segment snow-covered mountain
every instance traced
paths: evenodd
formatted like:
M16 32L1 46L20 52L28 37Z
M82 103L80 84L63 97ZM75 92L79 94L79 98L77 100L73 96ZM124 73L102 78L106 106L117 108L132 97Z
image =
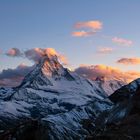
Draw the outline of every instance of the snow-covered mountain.
M45 127L44 132L45 130L45 136L49 139L58 139L62 140L71 139L83 139L90 132L83 126L82 121L90 119L95 120L100 113L112 107L112 103L107 97L107 93L110 89L115 90L112 84L107 83L101 84L103 82L98 79L94 81L91 81L80 76L75 73L70 71L62 66L58 61L56 56L46 55L37 65L34 70L29 73L24 79L20 86L12 89L6 90L8 89L1 88L0 93L0 123L1 121L0 128L0 132L6 130L10 127L14 127L22 120L29 118L40 120L41 124Z
M139 140L140 138L140 94L140 78L139 78L130 83L129 84L122 87L113 93L109 98L114 104L110 109L103 112L99 115L95 121L96 129L97 131L98 129L98 135L95 134L95 129L92 133L92 136L89 137L92 139L100 139L104 138L112 140L114 139L125 140L133 139L134 140Z
M102 90L109 96L110 95L123 86L127 84L127 82L123 79L119 79L119 77L117 78L112 76L108 77L102 76L103 77L98 77L93 81L96 81Z

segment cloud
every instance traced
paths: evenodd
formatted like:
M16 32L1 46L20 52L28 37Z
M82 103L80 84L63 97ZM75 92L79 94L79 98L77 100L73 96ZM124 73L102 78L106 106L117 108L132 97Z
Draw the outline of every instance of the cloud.
M79 22L75 24L75 28L77 29L82 28L89 28L93 30L98 30L102 29L102 23L99 21L88 21L84 22Z
M2 71L0 74L0 86L6 86L11 87L20 85L21 82L26 75L33 69L35 65L31 66L27 66L23 64L21 64L14 69L9 69L11 68ZM63 64L64 65L68 64L67 58L63 55L58 53L58 52L54 51L56 50L52 48L40 49L42 48L36 48L28 50L23 53L28 59L33 61L37 63L42 57L46 56L46 55L50 57L57 56L58 58Z
M119 44L117 45L127 46L131 46L133 43L133 41L121 38L115 37L113 39L112 37L112 42Z
M123 64L126 65L136 65L140 64L140 58L134 57L132 58L122 58L117 61L117 63Z
M78 22L74 25L75 29L85 29L81 31L76 31L72 32L72 36L77 37L85 37L90 36L95 34L100 30L102 29L102 23L99 21L88 21L84 22Z
M67 58L63 55L57 52L56 51L55 49L51 48L44 48L46 49L38 48L33 48L35 49L31 49L24 52L25 56L30 60L32 60L36 63L38 63L40 59L47 55L50 57L53 56L57 56L60 61L64 64L66 64L64 65L68 64Z
M97 32L93 32L81 31L74 31L76 32L72 32L72 36L79 37L85 37L90 36L96 33Z
M11 48L11 50L10 48L6 54L7 56L18 57L25 57L29 59L30 60L35 61L33 62L38 63L41 58L47 55L50 57L53 56L57 56L59 60L60 60L62 64L66 65L68 64L68 60L67 59L64 55L57 52L56 51L54 48L35 48L24 51L26 52L22 52L17 48Z
M3 70L0 74L0 86L7 86L9 87L18 86L21 82L25 76L26 75L35 67L33 66L27 66L23 64L21 64L14 69L9 69Z
M15 48L11 48L11 50L10 48L6 54L5 52L5 55L15 57L24 57L35 62L36 63L38 63L40 59L47 55L50 57L55 56L57 56L60 61L63 65L68 65L68 61L66 57L65 55L64 57L64 55L57 52L56 51L54 48L35 48L27 50L23 52L22 53L19 49Z
M105 54L111 53L113 50L112 48L106 47L102 47L104 48L99 48L97 51L98 53Z
M83 76L92 80L94 80L98 77L105 77L110 79L112 77L115 79L121 80L129 82L139 77L140 77L140 72L134 71L127 71L125 72L117 68L112 67L104 65L90 65L92 66L86 65L81 65L81 66L75 69L75 72L82 76Z
M22 56L22 54L18 48L11 48L11 50L10 48L6 54L8 56L16 57L21 56Z

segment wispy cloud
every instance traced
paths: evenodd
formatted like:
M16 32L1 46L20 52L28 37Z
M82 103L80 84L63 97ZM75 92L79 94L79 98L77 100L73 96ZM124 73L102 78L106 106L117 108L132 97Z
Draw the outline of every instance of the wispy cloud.
M132 46L133 42L133 41L126 39L117 37L113 37L115 38L112 38L112 42L119 44L117 45L128 46Z
M140 58L134 57L132 58L122 58L117 61L117 63L123 64L126 65L136 65L140 64Z
M72 36L79 37L85 37L90 36L96 33L97 32L93 32L83 31L74 31L76 32L72 32Z
M98 48L97 52L101 54L108 54L113 52L113 48L107 47L103 47L101 48L102 47Z
M82 31L76 31L72 32L72 36L77 37L85 37L90 36L95 34L100 30L102 29L102 24L103 26L102 22L98 21L93 21L95 20L92 21L78 22L74 25L74 28L77 29L82 29Z
M17 48L12 48L10 49L6 52L7 57L8 56L15 57L22 56L22 55L21 51Z

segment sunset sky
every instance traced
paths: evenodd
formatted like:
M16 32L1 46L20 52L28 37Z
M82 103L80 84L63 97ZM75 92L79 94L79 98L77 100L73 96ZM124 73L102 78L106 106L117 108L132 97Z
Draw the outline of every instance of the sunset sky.
M135 71L140 72L140 0L71 0L25 0L21 1L17 0L1 0L0 3L0 71L9 68L13 69L22 64L31 66L33 62L23 55L26 51L35 48L52 48L67 59L67 67L73 69L78 67L82 64L83 65L97 65L101 64L103 65L117 68L123 71Z

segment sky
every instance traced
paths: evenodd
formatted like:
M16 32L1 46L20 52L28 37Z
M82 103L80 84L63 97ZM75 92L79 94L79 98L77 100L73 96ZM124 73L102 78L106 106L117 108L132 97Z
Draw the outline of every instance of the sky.
M9 55L11 48L16 48L23 53L33 48L52 48L67 58L68 63L67 67L73 69L78 67L82 65L103 65L113 67L120 69L124 71L140 71L140 54L139 56L140 48L140 35L139 31L140 27L140 0L71 0L26 0L22 1L16 0L0 0L0 72L9 68L13 69L24 63L25 65L29 66L33 65L33 61L29 60L26 56L20 55L13 57L13 55Z

